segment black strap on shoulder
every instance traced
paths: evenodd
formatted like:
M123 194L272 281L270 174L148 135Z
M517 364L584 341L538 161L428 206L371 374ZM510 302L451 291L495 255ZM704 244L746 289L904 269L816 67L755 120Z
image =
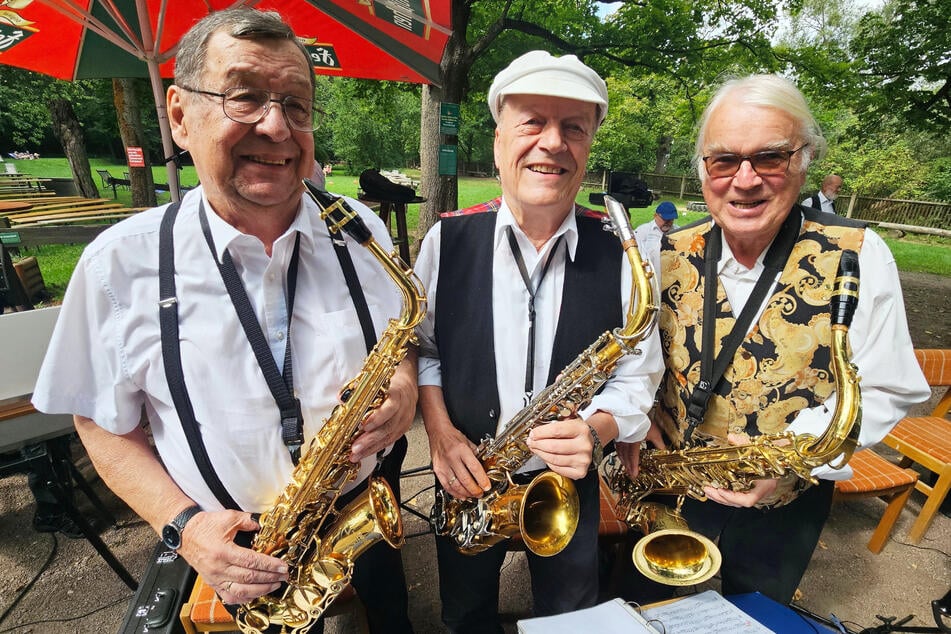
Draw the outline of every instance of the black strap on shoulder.
M223 506L228 509L242 510L230 495L220 480L211 463L195 418L193 407L185 384L180 353L178 305L176 296L173 233L173 227L180 205L177 201L167 208L161 224L159 250L159 306L163 360L168 385L194 460L208 487Z
M203 233L248 341L280 413L282 441L286 446L295 465L299 462L301 446L303 442L303 418L300 401L294 395L292 364L291 332L299 257L300 237L298 232L288 270L286 306L288 321L285 343L283 371L279 370L271 352L262 328L256 317L249 298L229 252L226 248L222 257L218 258L209 223L202 202L199 207L199 217Z
M709 233L705 250L704 271L704 301L701 337L701 359L700 378L687 403L687 417L688 425L684 438L685 443L689 442L695 428L702 423L711 397L716 391L726 369L732 362L737 349L748 331L753 319L786 263L798 236L802 217L794 207L787 217L764 259L764 270L758 279L750 296L715 359L713 357L715 347L716 303L718 277L717 270L722 248L722 232L719 226L714 226Z
M329 216L325 220L328 226L331 242L341 268L363 332L367 353L371 352L377 341L376 333L366 299L352 260L346 245L346 241L341 237L337 238L331 228L332 222Z

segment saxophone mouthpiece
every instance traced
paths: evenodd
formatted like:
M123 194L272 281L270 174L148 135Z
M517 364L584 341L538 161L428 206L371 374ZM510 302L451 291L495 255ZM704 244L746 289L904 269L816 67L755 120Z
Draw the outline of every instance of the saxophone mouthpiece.
M831 322L833 326L839 326L850 327L857 306L859 285L859 263L858 254L852 250L844 250L841 255L830 304Z
M619 238L623 246L629 241L634 241L634 234L626 208L619 201L608 195L604 195L604 202L605 209L610 219L611 229Z
M305 190L318 206L320 210L321 219L330 219L332 232L344 231L363 246L372 239L372 233L357 212L353 210L343 198L330 193L319 187L312 181L308 179L303 179Z

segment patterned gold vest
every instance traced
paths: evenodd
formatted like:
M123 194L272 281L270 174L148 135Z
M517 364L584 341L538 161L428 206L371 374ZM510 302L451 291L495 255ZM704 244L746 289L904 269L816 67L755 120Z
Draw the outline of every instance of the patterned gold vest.
M830 369L830 327L829 302L842 249L860 251L864 236L862 224L835 216L806 210L803 225L772 295L766 299L766 307L737 350L710 402L702 425L698 429L698 437L725 438L728 432L755 435L777 433L785 429L800 410L822 404L835 389ZM661 387L657 420L671 441L680 445L687 424L686 405L700 374L703 291L704 249L711 224L705 221L669 234L661 250L661 308L659 324L667 369ZM718 354L736 319L722 285L718 280L714 356Z

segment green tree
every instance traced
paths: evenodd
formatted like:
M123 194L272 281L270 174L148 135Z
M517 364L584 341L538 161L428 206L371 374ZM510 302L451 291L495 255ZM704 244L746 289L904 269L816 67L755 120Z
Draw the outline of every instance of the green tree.
M881 11L867 14L859 23L852 47L856 55L859 75L868 88L861 95L863 106L872 115L882 117L898 112L908 124L919 128L947 134L951 126L951 36L951 4L945 0L889 0Z

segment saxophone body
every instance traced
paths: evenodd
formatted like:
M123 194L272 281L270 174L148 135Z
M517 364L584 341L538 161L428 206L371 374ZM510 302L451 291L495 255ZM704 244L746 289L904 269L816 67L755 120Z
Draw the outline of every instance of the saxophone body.
M514 417L499 437L484 440L475 451L491 482L491 488L480 498L456 499L442 490L438 490L430 518L436 534L451 537L460 553L474 554L485 550L505 539L521 535L527 549L541 556L551 556L563 550L573 537L578 521L578 495L570 479L550 471L543 472L526 485L516 485L511 476L533 456L527 445L528 434L537 426L575 416L578 410L588 405L596 393L610 377L619 360L627 353L640 354L634 347L651 332L655 323L657 291L648 264L641 259L627 213L623 206L611 197L605 196L604 201L610 220L610 230L618 234L633 275L631 296L624 326L604 333L564 369L554 383L547 387Z
M425 313L426 297L413 271L395 255L386 253L356 213L342 200L304 181L308 194L318 203L322 218L331 217L333 232L345 231L373 253L403 294L403 309L398 319L391 319L360 371L340 392L340 402L333 410L296 465L289 482L272 507L260 517L261 528L252 545L253 550L283 559L289 567L289 582L280 589L239 606L236 621L243 633L261 633L273 625L283 633L305 634L350 581L355 558L381 539L397 549L403 545L403 528L398 501L384 479L371 477L366 490L343 509L335 508L344 485L355 478L359 465L349 461L350 450L366 415L379 407L387 395L391 376L415 340L414 329Z
M749 491L756 480L781 478L790 474L815 484L811 471L822 464L840 468L845 465L857 446L861 423L861 395L856 367L849 361L848 332L857 303L859 275L858 254L847 249L842 254L830 303L831 321L831 367L838 399L829 426L819 437L809 434L795 435L790 432L757 436L742 445L714 444L669 450L641 450L638 475L632 479L614 455L605 459L600 472L617 496L616 511L618 516L645 535L636 546L633 554L636 566L648 577L669 585L688 585L702 582L717 572L720 556L715 546L703 536L689 531L679 514L680 501L686 496L706 502L703 487L710 486L737 491ZM671 495L679 498L676 508L642 500L649 495Z

